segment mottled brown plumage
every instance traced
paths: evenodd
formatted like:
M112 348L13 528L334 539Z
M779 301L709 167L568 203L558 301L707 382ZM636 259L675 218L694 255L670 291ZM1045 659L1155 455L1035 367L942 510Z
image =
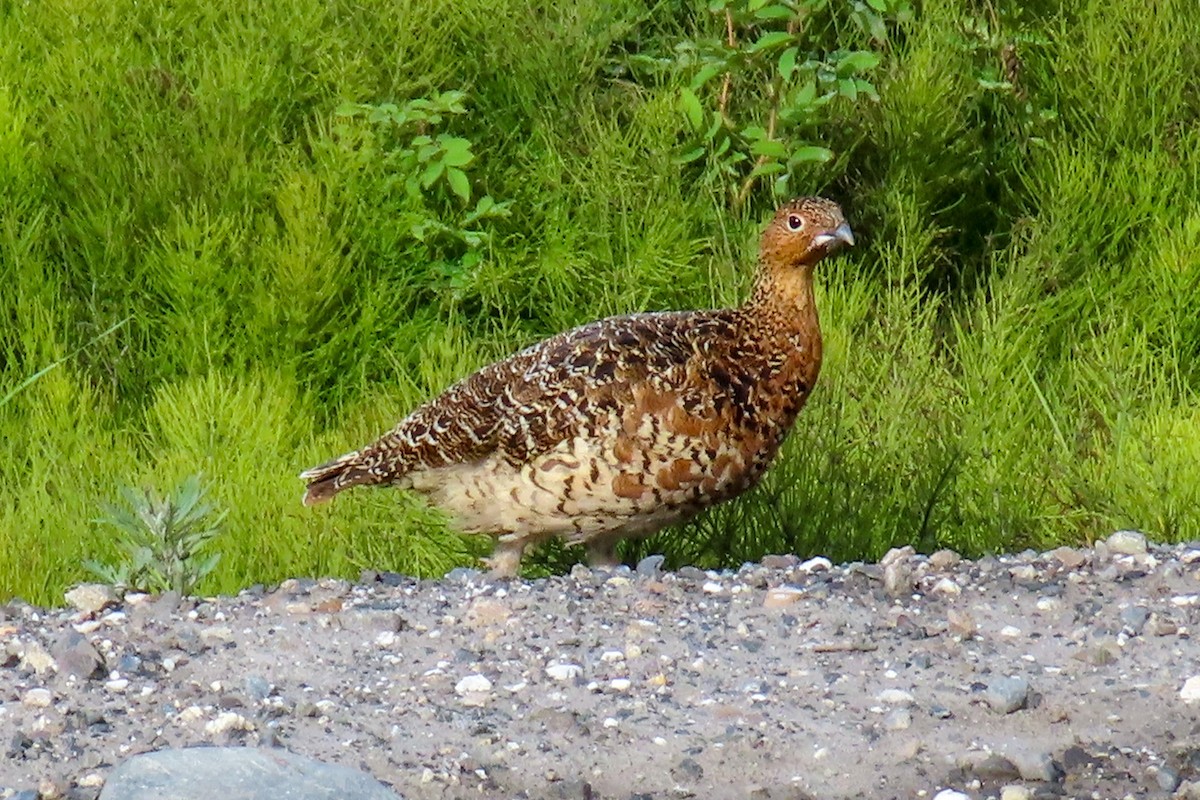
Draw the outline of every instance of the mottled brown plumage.
M463 532L489 534L499 540L491 564L496 574L514 575L526 546L552 536L587 545L591 563L612 563L615 543L622 537L647 534L753 487L770 464L815 383L821 366L821 339L813 291L813 267L826 255L854 239L836 203L807 197L781 207L762 235L757 280L749 300L736 309L635 314L601 320L553 337L475 373L415 410L376 442L301 474L308 483L304 504L317 504L354 485L392 485L416 490L445 511Z

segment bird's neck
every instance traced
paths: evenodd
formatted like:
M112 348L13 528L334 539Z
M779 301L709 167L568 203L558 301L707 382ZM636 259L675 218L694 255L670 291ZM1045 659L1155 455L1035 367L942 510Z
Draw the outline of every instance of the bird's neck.
M822 341L815 299L811 266L777 271L761 267L752 294L742 308L747 326L754 330L753 336L765 345L762 379L796 402L781 410L790 421L798 411L819 375L822 359Z
M812 266L805 266L776 269L761 265L753 289L743 308L751 319L755 320L768 332L781 334L789 337L798 334L820 338L819 323L815 301Z

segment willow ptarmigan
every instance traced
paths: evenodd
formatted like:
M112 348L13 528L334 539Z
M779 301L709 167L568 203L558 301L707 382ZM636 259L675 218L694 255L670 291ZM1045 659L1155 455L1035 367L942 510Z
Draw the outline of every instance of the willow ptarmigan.
M354 485L389 485L412 489L443 510L463 532L493 535L498 541L490 563L494 575L514 575L526 546L553 536L586 546L592 565L614 564L615 543L623 537L645 535L739 494L755 484L770 464L817 379L823 355L813 288L813 267L825 256L854 239L838 205L822 198L805 198L781 206L762 236L756 284L748 301L736 309L635 314L604 319L558 335L478 371L418 408L375 442L301 474L308 481L304 504L317 504Z

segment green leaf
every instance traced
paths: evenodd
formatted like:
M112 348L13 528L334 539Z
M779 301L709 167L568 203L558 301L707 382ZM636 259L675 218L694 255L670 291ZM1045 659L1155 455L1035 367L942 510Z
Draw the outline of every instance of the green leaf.
M838 87L839 93L853 102L858 100L858 95L857 87L852 79L847 78L839 80Z
M790 19L794 16L794 12L785 6L781 5L769 5L755 11L754 15L757 19L764 20L781 20Z
M824 163L830 161L833 157L833 152L825 147L811 146L803 146L793 149L787 163L791 165L808 162L817 162Z
M866 0L868 5L877 12L883 13L887 13L888 7L886 0Z
M471 143L468 139L442 134L439 138L439 142L444 151L443 159L448 167L462 167L474 161L474 155L471 151Z
M685 87L680 89L680 105L692 130L697 132L701 130L704 124L704 110L696 94L691 90Z
M726 65L722 62L714 62L707 64L698 71L691 82L691 89L696 90L702 88L710 79L726 70Z
M748 177L753 178L765 175L770 175L779 173L785 171L785 166L777 161L769 161L758 165L752 170Z
M853 51L842 57L837 63L837 73L840 78L859 72L871 69L878 65L881 59L877 54L867 51Z
M692 162L700 158L704 155L705 151L704 147L698 147L681 154L674 159L675 163L680 164L684 164Z
M767 131L761 126L752 125L745 127L742 131L742 135L747 139L753 141L764 139L767 137Z
M766 156L774 158L787 158L788 154L787 150L783 143L776 140L763 138L753 142L750 148L751 152L757 155Z
M865 95L875 101L879 101L880 98L873 84L868 81L860 79L854 79L855 84L860 94Z
M773 192L776 197L782 197L789 193L788 190L790 175L785 172L778 177L773 183L772 188Z
M795 37L790 33L783 31L776 31L767 33L758 38L746 51L750 53L755 53L782 46L790 42L794 41Z
M785 81L790 79L795 71L798 52L798 47L790 47L781 54L778 64L779 72Z
M465 202L469 201L471 189L466 173L459 169L452 167L446 171L447 180L453 192L457 195Z
M816 84L810 80L798 89L791 97L791 105L798 107L806 107L812 105L816 97Z
M424 171L421 178L421 183L424 188L429 188L444 172L446 167L445 162L438 160L430 162Z

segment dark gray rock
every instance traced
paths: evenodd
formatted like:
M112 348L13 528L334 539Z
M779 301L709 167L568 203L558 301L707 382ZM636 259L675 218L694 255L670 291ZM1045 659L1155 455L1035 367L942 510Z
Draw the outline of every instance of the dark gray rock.
M341 800L346 797L361 800L396 800L398 796L372 777L354 769L320 762L282 750L230 747L198 747L162 750L135 756L116 766L106 782L99 800L205 800L216 797L226 800Z
M81 634L73 630L69 630L54 642L50 651L58 666L58 674L68 675L85 680L101 676L105 672L103 659L92 644Z
M636 572L640 575L648 577L654 577L660 574L662 570L662 566L665 560L664 556L660 554L652 554L639 561L636 567Z
M1026 707L1030 692L1030 683L1025 677L1001 677L993 680L989 683L983 695L985 701L994 711L1007 714Z

